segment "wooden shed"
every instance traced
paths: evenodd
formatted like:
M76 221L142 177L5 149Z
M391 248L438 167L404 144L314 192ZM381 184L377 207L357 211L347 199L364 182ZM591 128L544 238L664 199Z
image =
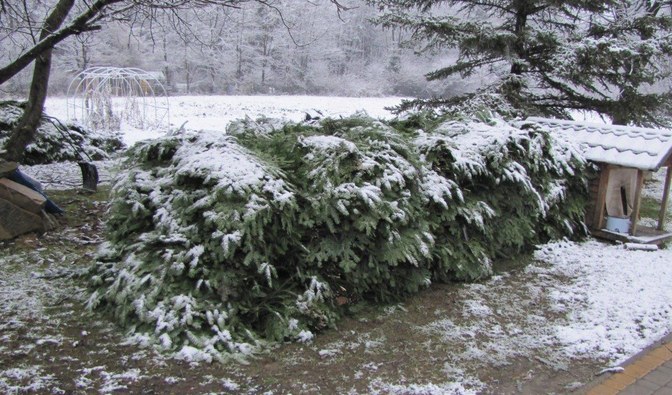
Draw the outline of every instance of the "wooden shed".
M586 211L586 223L594 236L618 241L642 243L659 244L672 238L672 233L665 230L665 219L667 211L672 173L672 130L600 124L533 117L527 119L524 123L535 123L557 135L561 135L578 144L588 160L594 162L599 168L598 176L591 182L591 201ZM658 218L657 226L645 226L640 223L640 210L644 180L648 172L656 172L662 168L667 168Z

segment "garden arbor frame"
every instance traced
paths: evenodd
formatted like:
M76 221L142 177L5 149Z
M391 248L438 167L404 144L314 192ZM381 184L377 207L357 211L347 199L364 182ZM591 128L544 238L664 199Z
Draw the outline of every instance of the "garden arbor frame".
M586 211L586 223L594 236L618 241L656 244L660 244L672 238L672 233L665 230L665 223L672 181L672 130L598 124L535 117L529 118L524 122L538 125L554 134L564 136L579 144L586 158L598 166L598 176L592 181L590 190L591 200ZM624 211L629 215L629 226L627 231L617 232L605 228L605 219L608 189L616 174L629 171L634 175L633 180L634 188L631 208L626 207L624 195ZM657 225L655 228L639 224L642 193L645 177L648 172L656 172L662 168L667 168Z
M163 74L150 72L135 68L103 67L93 67L80 72L70 83L67 94L67 104L68 118L79 121L92 129L119 130L122 122L127 122L130 126L142 129L168 127L169 123L169 107L167 93L160 79Z

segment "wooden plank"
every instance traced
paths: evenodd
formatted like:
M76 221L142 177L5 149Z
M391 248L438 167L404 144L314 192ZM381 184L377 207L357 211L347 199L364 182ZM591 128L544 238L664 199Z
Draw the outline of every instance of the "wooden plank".
M588 200L585 211L584 220L588 227L593 228L595 213L596 206L599 189L600 179L601 172L597 171L594 175L589 182L589 191Z
M664 228L667 210L670 191L670 185L672 182L672 166L668 166L667 171L664 187L663 195L662 200L657 229L662 231Z
M630 231L630 235L635 236L637 229L637 224L639 216L641 205L641 196L645 175L645 171L641 170L638 170L637 175L637 187L635 193L635 200L633 204L633 209L630 220L631 220Z
M594 229L589 232L593 237L597 237L597 238L609 240L621 242L623 243L632 241L626 234L611 232L605 229L598 230Z
M635 237L622 233L613 232L605 229L600 230L590 230L591 235L597 238L614 241L625 243L630 242L644 244L653 244L660 245L672 239L672 233L660 232L656 233L650 232L645 233L651 233L644 236L639 236ZM654 228L638 227L642 230L654 231Z
M659 235L655 236L639 237L632 237L628 240L630 241L638 243L655 244L660 245L672 239L672 233L666 233Z
M600 171L600 179L599 183L596 203L593 218L592 227L595 229L602 229L604 222L604 217L606 197L608 182L609 180L610 166L606 164L602 164Z
M629 243L625 243L625 249L631 250L644 251L656 251L659 249L657 245L653 244L647 244L637 243L627 242Z

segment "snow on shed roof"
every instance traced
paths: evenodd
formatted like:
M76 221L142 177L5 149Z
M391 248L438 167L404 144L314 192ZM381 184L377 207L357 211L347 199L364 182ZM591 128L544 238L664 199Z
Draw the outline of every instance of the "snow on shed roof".
M526 119L524 123L535 123L539 125L553 133L562 134L580 145L586 158L592 161L647 170L656 170L663 166L672 152L672 129L657 129L581 122L553 119L531 117Z

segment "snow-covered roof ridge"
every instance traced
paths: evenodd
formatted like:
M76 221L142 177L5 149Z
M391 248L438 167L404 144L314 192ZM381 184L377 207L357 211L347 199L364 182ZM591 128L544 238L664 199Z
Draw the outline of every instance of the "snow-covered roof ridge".
M568 137L580 146L586 158L592 161L647 170L656 170L665 165L672 154L672 130L618 125L612 125L535 117L529 117L523 123L534 123L557 135Z

